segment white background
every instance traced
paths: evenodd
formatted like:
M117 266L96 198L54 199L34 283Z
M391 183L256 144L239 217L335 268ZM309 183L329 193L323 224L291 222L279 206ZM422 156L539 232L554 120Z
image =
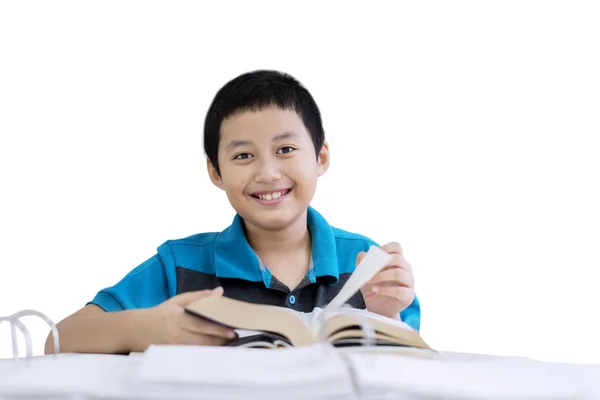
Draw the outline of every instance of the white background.
M600 144L600 30L598 5L581 2L318 2L3 1L0 5L0 316L33 307L60 321L150 256L163 241L206 231L223 230L234 216L225 196L207 178L202 142L204 114L215 93L227 80L256 67L288 71L308 87L320 105L332 154L331 170L322 179L313 205L335 226L364 234L379 242L400 241L414 269L422 308L422 334L432 347L442 350L525 356L552 361L600 363L598 270L600 266ZM35 353L40 355L48 331L40 321L25 318L34 338ZM9 328L0 325L0 357L11 357Z

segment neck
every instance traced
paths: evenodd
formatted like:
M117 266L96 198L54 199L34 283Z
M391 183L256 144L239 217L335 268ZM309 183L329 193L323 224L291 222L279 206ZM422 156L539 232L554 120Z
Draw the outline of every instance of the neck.
M305 213L285 229L279 230L268 230L257 227L250 224L245 224L246 228L246 234L248 242L255 252L259 255L266 253L285 253L308 249L310 250L311 243L310 236L307 225L307 213Z

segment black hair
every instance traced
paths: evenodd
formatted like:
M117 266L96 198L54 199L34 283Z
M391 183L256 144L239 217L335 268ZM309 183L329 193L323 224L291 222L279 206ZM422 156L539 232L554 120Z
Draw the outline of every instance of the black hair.
M317 156L323 145L325 138L320 112L316 103L309 91L297 80L288 74L272 70L257 70L240 75L227 83L217 92L209 108L205 119L204 130L204 148L206 155L220 176L220 170L218 163L218 150L220 139L220 130L222 121L228 117L239 112L256 111L271 107L294 111L299 115L312 138Z

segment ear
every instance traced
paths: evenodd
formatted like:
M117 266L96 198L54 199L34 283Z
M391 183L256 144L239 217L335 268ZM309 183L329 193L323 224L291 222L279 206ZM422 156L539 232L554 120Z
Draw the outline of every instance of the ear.
M324 175L327 171L329 167L330 161L330 156L328 143L325 141L318 155L318 176L320 176Z
M223 190L223 184L221 176L219 174L215 168L212 162L207 157L207 170L211 181L214 185Z

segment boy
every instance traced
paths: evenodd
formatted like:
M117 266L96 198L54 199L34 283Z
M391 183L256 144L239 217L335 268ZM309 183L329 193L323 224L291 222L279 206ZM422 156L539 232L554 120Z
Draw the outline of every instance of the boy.
M325 306L339 291L373 241L363 236L332 227L310 204L316 189L317 179L327 171L329 164L329 150L324 135L319 109L308 91L291 76L274 71L254 71L237 77L228 83L216 94L205 119L204 143L209 177L214 184L225 192L236 214L232 224L221 233L203 233L162 244L155 255L134 269L115 285L102 290L84 307L58 324L61 352L123 353L145 350L149 344L177 344L222 345L237 336L233 330L183 313L183 307L190 302L209 296L225 296L246 301L280 306L306 312ZM401 319L417 330L420 324L420 305L414 293L414 281L411 268L404 258L399 243L390 243L381 248L393 255L392 261L349 301L350 305L392 318ZM50 334L45 349L47 353L54 351Z

